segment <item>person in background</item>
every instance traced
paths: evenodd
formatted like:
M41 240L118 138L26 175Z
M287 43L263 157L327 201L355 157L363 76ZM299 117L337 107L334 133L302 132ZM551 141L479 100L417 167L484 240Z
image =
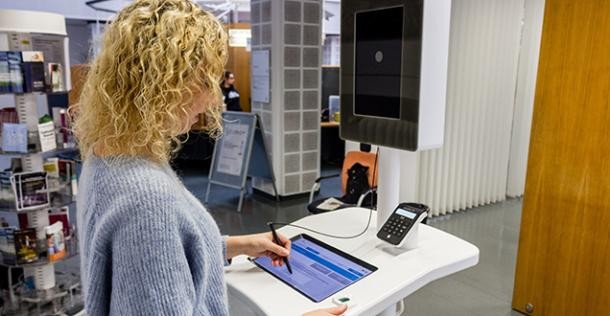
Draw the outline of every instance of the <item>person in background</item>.
M243 254L250 256L268 256L277 267L290 252L290 240L280 234L281 246L274 243L271 232L244 236L222 236L212 216L186 188L168 163L180 144L179 136L188 131L204 112L211 135L219 135L221 94L218 84L222 76L227 54L227 36L222 25L217 19L190 0L136 0L129 3L106 28L100 53L92 63L78 105L70 109L74 117L74 129L84 161L77 200L82 284L87 315L228 315L228 301L223 266L229 264L232 257ZM308 315L340 315L348 308L344 305L315 311Z
M226 104L226 110L231 111L242 111L240 104L240 96L234 85L235 83L235 77L233 72L229 71L224 71L224 78L221 84L221 87L224 98L224 104Z

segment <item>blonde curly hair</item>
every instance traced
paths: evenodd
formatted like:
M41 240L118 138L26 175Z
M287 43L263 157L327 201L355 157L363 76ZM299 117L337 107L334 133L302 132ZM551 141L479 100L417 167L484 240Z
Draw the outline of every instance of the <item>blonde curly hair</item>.
M211 14L203 10L190 0L136 0L121 11L107 27L104 35L100 54L92 63L78 103L74 109L74 131L84 158L91 154L93 147L99 144L109 155L128 156L142 156L157 162L168 161L180 145L178 135L184 132L194 99L203 94L209 102L206 106L205 116L207 129L213 134L220 132L221 91L219 85L227 58L227 35L221 23Z

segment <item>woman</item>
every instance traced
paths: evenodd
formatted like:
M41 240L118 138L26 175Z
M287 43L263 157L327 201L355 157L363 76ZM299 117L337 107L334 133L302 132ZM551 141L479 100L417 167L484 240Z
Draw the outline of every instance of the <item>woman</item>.
M78 201L81 250L81 270L87 315L228 315L228 310L223 271L223 265L236 255L269 256L277 266L290 251L290 241L284 236L279 236L284 247L274 244L270 233L244 236L222 237L213 219L196 198L190 194L169 166L169 159L179 143L178 136L187 132L201 113L205 113L211 133L219 130L220 81L226 58L226 35L221 24L212 16L188 0L136 0L120 12L105 32L101 52L92 64L76 112L75 130L84 159ZM346 306L316 311L311 315L336 315L344 313Z
M224 71L224 78L221 84L221 88L224 98L224 104L226 104L226 109L229 111L242 111L240 104L240 96L234 85L235 83L235 76L233 72L229 71Z

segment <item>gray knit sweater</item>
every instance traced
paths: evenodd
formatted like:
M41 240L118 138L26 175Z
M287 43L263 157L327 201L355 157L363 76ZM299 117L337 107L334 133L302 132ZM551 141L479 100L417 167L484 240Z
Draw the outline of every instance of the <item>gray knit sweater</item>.
M196 198L190 194L168 165L159 165L144 159L126 158L109 160L91 156L85 162L81 174L77 204L81 259L81 277L85 295L86 315L228 315L226 290L223 273L226 243L213 219Z

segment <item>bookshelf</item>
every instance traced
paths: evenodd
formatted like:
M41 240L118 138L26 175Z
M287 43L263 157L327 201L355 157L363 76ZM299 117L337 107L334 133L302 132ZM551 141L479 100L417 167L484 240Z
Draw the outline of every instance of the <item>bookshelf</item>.
M42 52L44 56L45 85L42 91L32 91L28 86L26 69L22 68L23 89L0 90L0 101L11 100L17 117L13 125L20 125L19 141L24 139L23 125L27 128L26 146L8 146L13 140L3 135L0 151L0 162L18 166L19 171L9 176L4 173L0 177L0 214L10 214L17 223L15 229L26 236L28 241L36 239L28 250L36 253L29 262L24 260L17 245L14 258L4 251L11 247L1 243L3 237L0 233L0 246L4 246L0 259L0 266L8 267L8 289L6 295L8 302L0 311L2 315L53 314L71 314L82 305L79 295L80 289L80 279L78 275L57 274L54 264L78 256L78 245L74 226L67 222L68 227L59 230L64 239L62 245L67 254L52 261L51 245L58 245L54 235L49 235L50 228L55 221L63 223L63 219L58 221L56 217L50 220L50 209L64 208L64 213L51 213L56 216L65 214L66 221L70 213L65 207L73 207L76 191L75 181L78 161L71 163L64 159L51 160L57 164L57 179L49 180L50 171L38 180L45 184L42 188L36 187L33 195L26 195L26 186L36 182L24 183L19 175L43 172L50 169L45 161L53 157L78 156L78 149L68 141L67 116L64 110L52 108L48 97L66 94L70 91L71 85L68 43L64 16L52 13L12 10L0 10L0 51L21 53L23 57L32 52ZM13 269L23 269L23 278L17 282L13 278ZM7 133L6 122L2 120L2 134ZM19 246L19 237L16 232L12 241ZM35 199L46 194L46 198L41 202ZM10 193L14 194L14 202L10 203ZM23 208L27 196L27 208ZM4 234L5 241L11 239ZM12 82L18 86L19 80ZM8 105L0 103L0 108Z

